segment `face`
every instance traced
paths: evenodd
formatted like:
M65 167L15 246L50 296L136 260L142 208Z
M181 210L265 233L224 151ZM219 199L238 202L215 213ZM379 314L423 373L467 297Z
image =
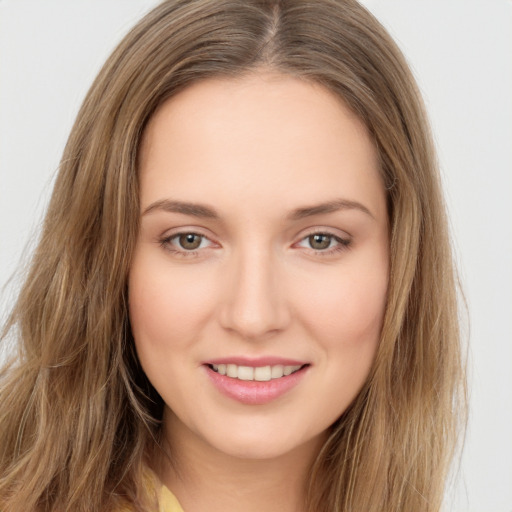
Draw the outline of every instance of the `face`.
M385 305L388 277L388 225L385 194L379 173L377 154L365 127L340 100L320 86L281 75L262 74L236 79L213 79L193 85L161 106L146 128L140 154L141 227L129 278L130 319L137 352L145 373L165 402L164 427L171 441L182 434L224 454L255 459L275 457L324 437L326 430L351 403L365 382L377 349Z

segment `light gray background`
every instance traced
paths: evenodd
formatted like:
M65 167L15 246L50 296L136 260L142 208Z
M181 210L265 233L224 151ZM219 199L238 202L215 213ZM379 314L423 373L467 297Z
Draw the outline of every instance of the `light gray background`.
M364 0L365 5L384 23L408 57L425 97L436 139L452 222L454 242L469 309L470 329L466 329L470 342L471 418L461 465L447 498L446 510L458 512L512 512L512 139L512 1L506 0ZM27 259L37 237L40 223L65 141L81 101L102 63L114 46L141 15L158 2L151 0L0 0L0 286L4 286L22 258ZM1 303L3 317L15 293L16 279L4 287Z

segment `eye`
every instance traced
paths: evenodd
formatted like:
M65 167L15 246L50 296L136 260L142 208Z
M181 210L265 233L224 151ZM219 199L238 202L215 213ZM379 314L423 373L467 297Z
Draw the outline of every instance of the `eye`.
M200 248L204 238L200 235L193 233L187 233L183 234L177 235L170 240L176 239L180 247L186 250L195 250Z
M325 254L329 254L346 249L350 244L352 240L342 238L331 233L323 232L316 232L310 234L302 239L297 245L300 247L311 249L316 252Z
M308 242L311 247L316 250L324 250L329 248L331 244L334 239L332 236L325 234L320 233L318 234L314 234L307 237Z
M180 233L175 233L160 240L160 244L167 250L175 254L183 256L193 256L197 254L197 250L206 248L212 246L213 244L206 236L192 232L182 232Z

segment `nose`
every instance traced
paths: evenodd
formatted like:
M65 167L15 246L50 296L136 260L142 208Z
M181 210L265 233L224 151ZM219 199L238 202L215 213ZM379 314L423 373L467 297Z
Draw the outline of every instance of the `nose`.
M233 257L226 269L224 293L220 314L220 322L223 328L247 340L262 340L285 329L288 325L291 317L279 268L270 251L258 250L248 250Z

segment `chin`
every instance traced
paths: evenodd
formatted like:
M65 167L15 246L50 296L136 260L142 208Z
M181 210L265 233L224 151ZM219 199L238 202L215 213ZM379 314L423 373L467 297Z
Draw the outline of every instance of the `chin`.
M327 435L325 431L313 436L309 435L287 435L287 429L283 427L268 429L260 429L253 426L243 430L239 430L232 432L226 432L219 436L210 436L204 439L212 448L230 457L251 460L270 460L288 456L305 451L311 451L316 454L320 449Z

